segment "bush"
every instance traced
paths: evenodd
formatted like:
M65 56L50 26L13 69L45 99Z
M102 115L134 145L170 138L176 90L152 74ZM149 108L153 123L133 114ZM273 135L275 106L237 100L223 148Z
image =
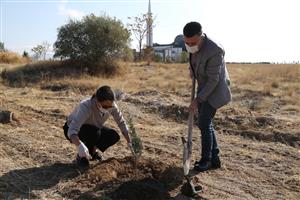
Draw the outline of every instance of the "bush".
M84 19L80 21L76 21L72 20L67 24L59 28L57 41L54 43L54 47L55 53L54 57L58 57L83 62L89 62L96 63L105 61L114 60L122 57L127 54L126 52L129 47L129 43L130 35L128 30L124 28L122 22L113 18L106 16L101 16L99 17L92 14L83 18Z
M131 49L127 48L129 49L125 49L123 53L122 59L123 61L130 62L134 61L134 53Z
M189 53L185 51L182 51L181 54L180 61L181 63L185 63L189 61Z
M157 54L155 54L154 57L154 61L157 62L163 62L163 57L161 55Z

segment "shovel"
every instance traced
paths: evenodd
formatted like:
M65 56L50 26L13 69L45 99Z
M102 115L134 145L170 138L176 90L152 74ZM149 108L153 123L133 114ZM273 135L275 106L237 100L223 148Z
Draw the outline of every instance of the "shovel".
M187 142L184 137L182 137L183 147L184 145L183 154L183 168L184 176L187 176L189 173L191 156L192 154L192 136L193 128L194 114L190 111L189 110L188 123L188 133ZM195 93L195 80L193 77L192 82L192 86L191 99L191 103L194 99Z
M190 110L189 112L188 121L188 133L187 142L184 137L180 138L182 139L183 147L183 170L184 176L187 182L182 186L181 191L184 195L193 197L194 196L197 194L197 189L199 192L199 188L194 186L192 182L192 178L189 176L190 164L192 152L192 133L193 129L194 113L193 114ZM193 77L192 82L191 101L191 103L194 99L195 93L195 80Z

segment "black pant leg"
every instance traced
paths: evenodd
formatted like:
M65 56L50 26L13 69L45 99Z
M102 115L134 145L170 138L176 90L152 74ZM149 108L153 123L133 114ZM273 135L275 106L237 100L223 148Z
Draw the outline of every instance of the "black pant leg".
M215 137L215 133L213 125L213 121L216 111L216 109L211 106L207 101L205 101L198 105L198 124L199 128L201 131L201 141L202 151L201 155L202 159L209 160L211 159L212 155L212 150L213 148L217 149L217 142Z
M120 137L118 133L113 129L106 127L102 127L100 133L101 131L100 140L97 142L96 147L98 148L103 152L108 148L116 143L120 140Z
M94 148L99 140L100 138L100 132L98 127L91 125L87 124L83 124L85 125L82 125L78 134L79 139L86 145L88 149L90 154L92 154L94 152Z
M63 127L64 134L66 139L70 141L71 142L70 138L69 140L67 133L68 133L69 126L68 128L67 122L66 122Z

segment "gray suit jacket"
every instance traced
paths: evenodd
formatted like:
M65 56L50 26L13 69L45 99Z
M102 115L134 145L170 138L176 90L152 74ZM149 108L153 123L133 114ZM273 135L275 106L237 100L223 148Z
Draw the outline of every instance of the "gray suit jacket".
M225 62L224 57L225 53L222 47L221 47L205 35L203 45L200 50L194 54L190 54L190 69L198 83L197 98L199 102L208 101L210 105L217 109L227 104L231 101L230 81Z

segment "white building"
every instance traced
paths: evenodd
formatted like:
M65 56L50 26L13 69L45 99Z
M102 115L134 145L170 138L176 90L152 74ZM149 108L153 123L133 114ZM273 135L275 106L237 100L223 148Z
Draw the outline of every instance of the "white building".
M162 61L167 62L179 62L181 61L181 57L182 49L181 47L174 47L173 44L165 45L161 45L157 44L157 46L153 46L154 51L155 55L159 55L161 57Z
M148 14L147 27L147 31L146 40L147 38L146 45L148 47L152 47L154 50L154 54L160 56L162 61L167 62L180 62L181 60L181 56L183 51L186 51L184 43L183 35L177 35L173 43L169 44L156 44L158 43L153 44L153 22L151 10L151 4L150 0L149 0L148 7Z

